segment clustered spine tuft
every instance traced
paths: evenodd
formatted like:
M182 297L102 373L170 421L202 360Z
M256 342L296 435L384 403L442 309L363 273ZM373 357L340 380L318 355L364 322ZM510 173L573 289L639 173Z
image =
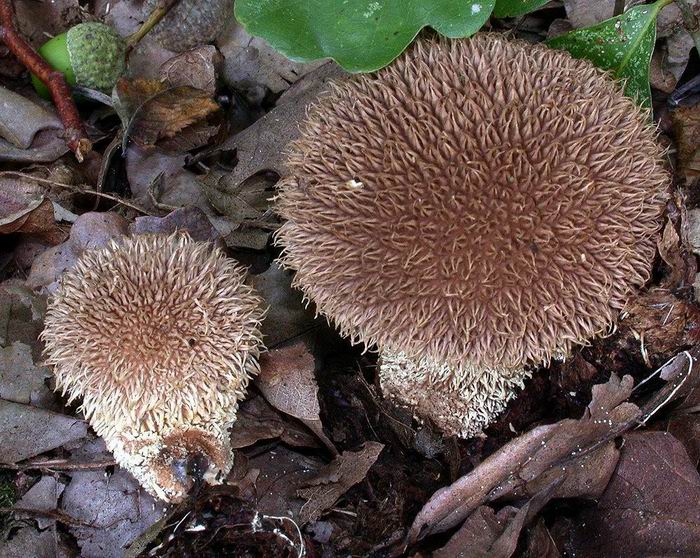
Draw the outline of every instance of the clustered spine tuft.
M338 83L311 108L297 140L291 145L288 160L289 175L281 181L277 209L286 221L278 233L283 265L296 271L295 283L346 336L387 353L448 365L457 376L470 367L503 371L509 378L521 373L524 366L542 363L608 330L632 293L649 278L670 179L647 112L623 95L621 86L587 61L574 59L567 53L493 34L478 34L468 40L421 40L390 66L372 75L360 76Z
M173 502L183 497L186 489L173 464L196 452L209 459L205 479L211 482L230 471L232 460L228 431L235 420L239 401L243 398L250 378L259 371L257 359L261 346L262 301L245 282L245 270L210 243L198 242L183 234L167 235L144 235L112 242L106 249L85 252L74 268L64 274L60 288L49 304L43 335L49 364L53 365L57 388L71 401L82 398L81 408L98 435L102 436L118 463L128 469L151 494Z

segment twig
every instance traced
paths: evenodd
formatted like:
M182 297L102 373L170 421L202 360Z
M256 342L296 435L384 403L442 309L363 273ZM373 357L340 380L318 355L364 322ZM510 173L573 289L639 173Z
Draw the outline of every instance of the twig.
M139 42L147 34L153 29L169 11L173 7L180 1L178 0L161 0L158 5L150 14L138 30L126 38L127 47L127 51L131 51Z
M88 462L81 463L75 462L71 462L65 459L52 459L50 460L38 461L21 464L0 464L2 468L22 471L33 470L56 471L81 470L97 470L116 465L115 459L108 459L100 461Z
M128 207L145 215L152 215L148 211L141 207L118 196L90 189L86 189L76 186L38 177L17 171L3 171L0 176L12 176L29 179L39 183L45 184L70 190L76 193L96 196L113 201L123 206Z
M675 3L679 9L683 18L684 26L693 39L698 52L700 55L700 19L693 9L693 7L688 0L675 0Z
M49 90L64 128L66 143L74 153L77 160L82 163L85 157L92 149L92 144L89 139L73 99L71 90L67 83L63 74L53 69L31 46L16 28L14 20L14 11L10 0L0 0L0 39L25 67L42 81Z

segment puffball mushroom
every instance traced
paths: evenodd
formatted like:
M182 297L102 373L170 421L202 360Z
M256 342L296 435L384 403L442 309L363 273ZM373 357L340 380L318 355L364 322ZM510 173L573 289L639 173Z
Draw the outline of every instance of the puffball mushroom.
M390 66L372 75L357 76L337 84L311 108L288 155L288 175L280 183L277 207L285 222L278 234L284 266L296 270L295 283L350 340L377 347L382 355L381 384L403 401L429 414L428 396L449 398L433 418L448 434L474 435L493 419L528 374L525 367L542 363L608 330L629 297L649 276L670 179L647 112L636 105L606 73L563 52L493 34L479 34L464 40L420 40Z
M261 342L260 323L263 316L262 301L245 282L245 270L210 243L195 241L185 234L146 235L114 241L106 248L85 252L72 270L65 272L58 290L50 302L43 332L48 363L54 367L56 386L70 401L81 399L84 414L120 465L129 470L150 494L172 503L183 498L197 477L213 484L229 472L233 462L228 433L251 376L257 373Z

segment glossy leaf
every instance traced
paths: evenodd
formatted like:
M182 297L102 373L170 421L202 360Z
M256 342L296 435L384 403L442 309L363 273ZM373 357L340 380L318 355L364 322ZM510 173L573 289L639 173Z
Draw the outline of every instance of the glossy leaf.
M347 70L353 72L367 72L376 70L387 65L407 47L422 28L428 26L448 37L467 37L479 30L488 19L494 7L494 0L355 0L237 0L235 4L236 18L250 34L262 37L278 50L294 61L307 61L331 57Z
M499 18L520 16L531 12L547 4L551 0L497 0L493 11L493 15Z
M619 16L609 19L591 27L575 30L547 41L550 47L567 50L575 57L588 59L597 66L610 71L614 77L625 81L625 94L635 98L642 106L651 107L651 94L649 80L649 65L656 38L656 18L661 8L669 2L660 0L653 4L636 6Z

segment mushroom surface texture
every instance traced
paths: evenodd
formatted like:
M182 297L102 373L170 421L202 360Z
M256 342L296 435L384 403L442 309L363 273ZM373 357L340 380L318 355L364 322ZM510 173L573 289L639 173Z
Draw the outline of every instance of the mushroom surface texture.
M216 484L230 470L233 462L228 433L251 376L257 373L261 339L262 301L245 282L245 270L210 243L193 241L187 234L145 235L113 241L108 247L84 253L74 268L64 274L59 289L50 302L43 332L48 363L54 367L57 388L72 401L80 397L84 414L120 465L129 470L150 494L172 503L182 499L197 479Z
M479 389L507 392L527 375L524 367L539 365L608 330L632 293L649 279L670 179L648 112L623 95L622 86L587 61L574 59L567 53L484 32L463 40L420 40L385 70L337 83L311 107L297 139L289 147L287 176L280 182L277 209L286 221L278 233L284 266L296 270L295 285L350 339L376 347L394 363L380 374L396 370L396 359L428 362L443 375L452 374L451 386L464 385L464 371L479 369L492 371L479 382ZM465 419L461 428L445 430L470 436L490 421ZM493 396L467 394L460 405L493 401ZM480 408L473 417L492 413ZM409 385L416 374L404 374ZM489 405L495 414L503 405Z

